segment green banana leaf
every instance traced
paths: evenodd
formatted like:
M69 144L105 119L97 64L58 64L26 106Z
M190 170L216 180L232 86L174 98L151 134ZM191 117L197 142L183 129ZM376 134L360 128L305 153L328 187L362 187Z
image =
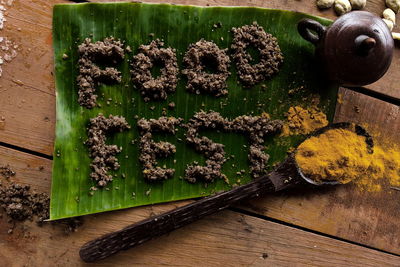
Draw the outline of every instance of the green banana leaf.
M229 189L235 184L244 184L251 180L248 170L248 139L242 134L207 132L207 136L225 145L226 156L235 155L224 164L223 172L229 179L229 185L221 180L208 184L201 182L192 185L182 178L186 165L196 161L204 164L204 157L184 142L179 142L178 138L184 139L185 129L180 129L177 135L159 134L156 139L168 141L176 145L176 154L158 162L176 170L174 177L168 180L150 183L144 180L141 166L138 160L138 144L130 142L139 137L135 115L141 118L158 118L171 101L176 102L176 108L168 111L168 116L182 117L186 121L201 109L219 111L224 117L233 118L246 114L258 115L265 111L274 119L284 119L284 113L293 105L307 105L303 98L313 94L321 94L320 107L332 121L336 102L337 88L320 79L313 55L314 47L299 36L296 23L303 18L312 18L326 25L331 24L328 20L294 12L248 7L199 7L162 4L126 3L82 4L63 4L54 6L53 27L57 112L56 138L54 152L50 220L144 205L198 197ZM145 103L130 79L130 68L128 60L136 53L139 45L148 43L153 39L148 35L154 32L154 38L164 39L166 46L176 48L180 70L182 70L182 58L189 45L201 39L212 40L221 48L229 48L232 40L231 28L251 24L254 20L277 38L285 59L279 74L267 81L251 88L243 88L238 82L234 64L229 68L232 73L228 80L229 95L221 98L201 94L197 95L185 91L185 79L181 77L175 94L169 94L167 101ZM98 90L100 108L86 109L78 104L78 89L76 81L78 73L78 45L89 36L94 42L110 36L123 40L133 50L118 67L122 74L122 83L113 85L101 85ZM117 176L107 187L96 191L92 197L88 189L95 184L89 177L91 160L87 148L83 143L87 137L87 128L90 118L96 117L99 113L124 116L132 127L127 131L110 136L108 142L122 147L123 151L117 156L121 166L119 170L111 172ZM270 166L284 158L288 149L298 144L305 136L271 137L266 142L266 152L270 154ZM289 89L305 88L289 96ZM239 177L236 173L242 169L246 170L245 175ZM111 105L106 103L109 98L113 99ZM212 27L219 22L221 27Z

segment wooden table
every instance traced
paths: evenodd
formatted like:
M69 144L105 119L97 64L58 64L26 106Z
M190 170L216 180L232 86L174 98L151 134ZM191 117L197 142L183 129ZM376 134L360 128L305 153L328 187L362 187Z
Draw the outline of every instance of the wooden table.
M360 192L348 185L317 192L289 192L254 200L210 217L132 250L124 252L98 263L102 265L168 265L175 266L254 265L283 266L302 265L341 266L345 265L358 266L400 266L400 192L395 190L376 193ZM17 0L8 8L6 25L1 35L9 37L21 46L19 54L10 64L5 66L0 81L0 117L4 118L0 128L0 164L9 164L18 172L14 180L23 184L29 184L38 191L49 192L51 181L51 159L54 136L55 116L55 95L53 73L51 24L52 18L52 5L67 1L45 0ZM84 225L71 235L65 235L59 226L46 225L40 228L33 223L18 224L13 234L7 234L8 225L5 217L0 220L0 266L72 266L83 265L78 256L78 250L83 243L104 233L116 230L154 214L171 209L185 202L178 202L169 204L150 206L94 215L86 217ZM337 108L335 120L367 123L386 140L398 140L400 136L400 107L341 88L342 100ZM169 0L178 4L219 5L244 5L286 9L305 12L330 18L335 18L332 10L321 12L316 9L313 0L199 0L195 1L179 0ZM367 88L383 93L396 99L400 99L400 50L397 45L392 66L383 79ZM380 15L384 8L384 0L368 0L367 10ZM400 32L400 26L394 29Z

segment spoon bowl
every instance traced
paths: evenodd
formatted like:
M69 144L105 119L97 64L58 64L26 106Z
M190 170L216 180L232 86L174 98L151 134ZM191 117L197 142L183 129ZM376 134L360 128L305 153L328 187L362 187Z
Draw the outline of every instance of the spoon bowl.
M359 125L346 122L338 123L331 124L316 131L309 135L308 138L313 137L317 137L322 134L330 130L335 129L346 129L354 132L358 135L365 137L365 140L367 148L370 153L373 153L373 140L370 134L363 127ZM298 175L308 183L319 186L322 185L335 185L342 184L338 181L334 180L325 180L317 181L308 176L304 173L299 165L295 160L295 156L297 149L293 153L293 159L295 163L297 169Z

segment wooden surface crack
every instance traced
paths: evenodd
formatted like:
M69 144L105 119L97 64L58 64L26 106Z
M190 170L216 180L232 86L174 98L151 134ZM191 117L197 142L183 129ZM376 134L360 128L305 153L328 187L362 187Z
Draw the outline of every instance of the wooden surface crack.
M236 212L242 215L251 216L260 219L279 224L307 232L318 235L333 239L350 244L358 246L377 251L378 252L383 253L394 256L400 256L400 254L395 253L382 249L370 246L357 242L347 239L317 231L297 225L293 223L289 223L281 220L270 217L256 213L252 212L248 210L236 207L232 207L227 209L233 212Z
M18 17L14 16L10 14L7 17L7 18L11 18L15 20L25 22L29 24L36 25L34 26L38 26L48 29L50 29L51 31L52 27L51 25L46 25L38 23L33 22L29 20L24 19L20 17Z

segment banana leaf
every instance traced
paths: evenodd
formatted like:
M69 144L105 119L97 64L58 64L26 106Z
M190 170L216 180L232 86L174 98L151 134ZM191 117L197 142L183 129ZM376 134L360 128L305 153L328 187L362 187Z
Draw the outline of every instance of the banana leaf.
M314 47L302 39L297 32L297 22L303 18L312 18L328 26L331 21L295 12L249 7L202 7L161 4L127 3L87 3L82 4L62 4L54 6L53 23L53 43L54 47L57 117L53 167L50 219L52 220L149 204L200 197L231 188L235 184L244 184L251 180L247 158L249 141L243 134L206 132L207 136L216 142L224 144L227 156L235 155L225 163L222 171L229 178L229 184L220 179L208 184L201 182L192 184L183 179L185 167L194 161L204 164L204 157L184 142L179 142L179 138L184 140L185 129L180 129L176 135L164 134L157 135L157 140L163 140L176 144L176 154L160 161L158 165L176 169L174 178L159 182L148 182L143 177L141 164L138 159L139 146L130 142L139 137L135 115L141 118L159 118L170 101L176 104L175 110L168 110L168 116L182 117L186 122L199 110L214 110L231 119L241 115L260 114L267 111L273 119L285 119L284 115L291 105L308 105L304 98L319 93L321 100L319 106L332 121L337 95L337 87L330 85L318 75L318 67L314 60ZM185 91L185 78L180 79L176 92L169 95L167 101L145 102L131 81L129 62L141 44L147 44L154 38L164 39L165 45L176 49L179 67L182 71L182 59L188 45L201 39L212 40L221 48L229 48L232 40L231 28L251 24L254 20L277 38L284 57L284 62L278 75L251 88L244 88L238 81L234 64L230 68L231 74L228 80L229 95L221 98L202 94L198 95ZM122 73L122 83L99 86L98 91L100 107L88 109L78 105L78 88L76 80L78 75L78 46L88 36L95 42L111 36L122 40L133 49L117 67ZM117 155L121 167L112 173L116 177L107 187L96 191L93 196L89 194L89 188L95 184L89 177L91 161L88 150L84 143L87 137L87 129L90 118L96 117L99 113L123 116L131 126L130 130L115 134L108 138L108 142L123 147L122 152ZM277 137L266 139L265 147L270 156L270 167L284 158L289 148L295 146L303 140L304 136ZM289 89L304 88L293 95L289 95ZM237 172L244 169L246 173L238 178ZM111 103L107 104L108 99L112 99Z

